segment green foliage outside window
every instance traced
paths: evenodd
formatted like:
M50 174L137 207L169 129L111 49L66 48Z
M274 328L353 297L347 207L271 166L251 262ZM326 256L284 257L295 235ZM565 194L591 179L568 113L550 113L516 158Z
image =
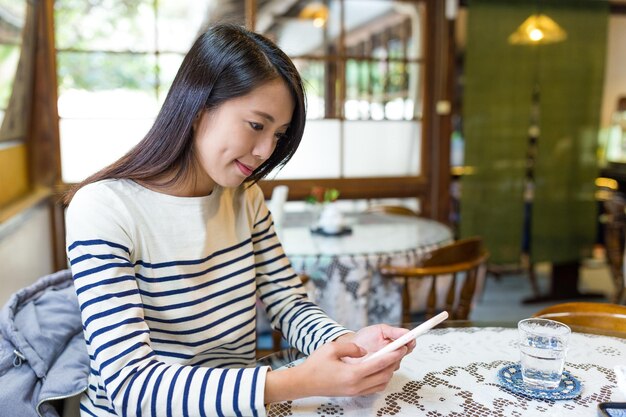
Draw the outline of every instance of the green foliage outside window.
M14 45L0 44L0 109L6 109L12 90L14 75L19 57L20 49L19 45Z
M55 0L55 32L57 47L61 48L84 49L92 49L94 41L105 39L123 28L128 39L143 35L141 21L137 19L139 15L140 7L149 8L151 3L144 0Z
M77 89L91 91L118 89L144 90L155 88L155 74L157 70L153 53L146 48L149 41L143 39L151 25L146 25L146 21L154 20L154 13L152 3L145 0L55 0L56 38L57 46L60 50L58 54L58 77L60 90Z
M146 55L116 54L100 52L82 53L63 52L58 54L58 73L59 85L61 89L80 89L92 91L109 90L120 88L139 90L155 89L155 63L154 56Z

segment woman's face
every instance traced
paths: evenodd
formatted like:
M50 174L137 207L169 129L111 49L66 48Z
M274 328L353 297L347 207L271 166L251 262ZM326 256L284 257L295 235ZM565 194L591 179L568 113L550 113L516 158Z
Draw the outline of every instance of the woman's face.
M294 109L294 102L286 85L281 79L275 79L259 86L246 95L226 101L214 110L204 111L194 123L194 148L197 158L197 188L194 194L199 195L210 193L215 184L225 187L237 187L271 156L279 140L287 140L282 138L289 127Z

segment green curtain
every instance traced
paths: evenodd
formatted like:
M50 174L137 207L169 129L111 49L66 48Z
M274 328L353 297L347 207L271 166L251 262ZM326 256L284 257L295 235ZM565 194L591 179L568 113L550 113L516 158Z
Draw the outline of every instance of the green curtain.
M465 139L465 165L472 170L462 178L460 232L463 237L480 235L491 252L491 262L518 262L522 238L523 206L523 192L530 100L533 83L533 69L531 64L531 51L527 48L513 48L507 42L507 37L521 22L520 16L528 15L534 8L521 3L513 5L500 1L481 0L469 2L466 52L465 56L463 108L463 132Z
M595 152L606 42L607 5L603 2L573 1L474 0L469 2L463 110L463 130L465 137L465 164L472 170L462 178L461 236L482 235L492 254L492 263L518 262L521 251L524 227L524 188L533 88L539 87L540 130L534 172L535 193L532 205L531 251L534 261L547 260L556 262L580 259L581 252L593 242L595 226L595 204L593 198L593 181L597 173ZM548 14L568 32L568 40L555 44L530 46L509 44L506 39L529 15L538 11Z
M567 31L567 41L538 48L539 83L541 91L540 105L541 129L535 169L535 191L533 210L531 253L534 261L551 261L557 263L575 261L590 253L596 232L597 204L594 197L595 188L594 181L598 174L597 157L596 153L604 76L607 38L608 4L603 1L552 1L543 3L543 12L551 17Z

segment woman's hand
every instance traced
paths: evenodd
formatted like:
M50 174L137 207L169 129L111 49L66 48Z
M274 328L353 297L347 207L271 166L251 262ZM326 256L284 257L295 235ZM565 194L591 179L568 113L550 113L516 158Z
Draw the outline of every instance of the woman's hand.
M336 342L343 343L347 342L354 343L367 351L368 355L373 353L379 350L386 345L397 339L409 331L408 329L394 327L384 324L379 324L363 328L357 332L345 334L336 339ZM412 352L416 345L415 339L405 345L407 348L406 354ZM346 361L354 363L354 359L347 358Z
M314 352L300 365L284 370L269 372L266 377L265 396L265 403L281 401L312 396L349 396L366 395L384 390L394 373L399 367L401 359L407 354L407 348L403 347L361 364L358 360L367 354L366 350L354 343L340 342L335 341L324 345ZM373 336L366 336L370 331L361 334L362 342L366 340L377 345ZM347 363L346 358L352 358L354 363Z

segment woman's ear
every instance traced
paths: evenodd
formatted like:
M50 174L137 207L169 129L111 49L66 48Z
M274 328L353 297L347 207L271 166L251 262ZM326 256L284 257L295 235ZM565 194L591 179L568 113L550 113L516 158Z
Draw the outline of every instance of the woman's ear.
M192 125L192 131L194 132L198 129L201 119L202 115L205 113L205 109L203 109L199 111L194 118Z

